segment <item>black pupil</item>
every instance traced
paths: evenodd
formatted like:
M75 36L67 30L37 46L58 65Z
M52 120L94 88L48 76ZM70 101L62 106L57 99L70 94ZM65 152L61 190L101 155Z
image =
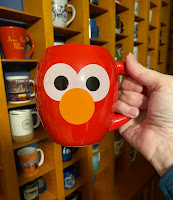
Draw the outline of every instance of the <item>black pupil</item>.
M59 90L64 90L68 87L69 83L67 78L64 76L59 76L55 79L54 83L55 87Z
M86 82L86 84L87 88L91 91L95 91L99 88L100 84L100 80L99 82L98 78L94 77L89 77Z

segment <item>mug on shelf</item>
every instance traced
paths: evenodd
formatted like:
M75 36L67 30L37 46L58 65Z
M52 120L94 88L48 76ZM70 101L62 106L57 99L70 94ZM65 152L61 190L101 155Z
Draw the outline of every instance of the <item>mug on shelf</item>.
M68 4L68 0L52 0L52 17L53 25L56 26L61 27L65 27L69 25L74 20L76 13L74 6L73 6L70 4ZM64 8L67 7L68 7L72 9L72 15L70 19L70 20L67 21L68 13L66 9Z
M108 50L106 48L94 45L74 44L66 44L64 45L58 45L47 48L38 65L36 76L36 99L37 109L41 118L42 123L50 136L55 142L64 146L79 147L94 144L100 141L105 136L107 132L118 128L130 119L120 114L115 114L111 109L113 104L116 104L118 97L118 91L119 87L118 82L118 75L125 75L124 62L115 62Z
M121 44L116 44L116 55L115 60L118 61L122 61L123 53L123 45Z
M150 10L149 13L149 24L151 24L152 20L152 10Z
M9 98L9 102L12 103L16 104L21 103L25 103L30 101L32 97L34 97L35 96L35 92L31 93L30 90L30 85L31 83L34 87L34 81L29 79L29 76L7 76L6 78L8 94Z
M33 129L38 127L40 123L40 118L38 112L34 111L33 111L30 109L24 109L22 110L13 110L9 111L9 115L11 128L12 136L13 141L18 142L25 142L29 141L33 138L34 134L34 130ZM33 124L33 114L34 116L35 114L37 119L35 124Z
M139 12L139 0L135 0L135 15L138 16Z
M20 187L20 196L21 200L39 200L39 196L43 193L46 192L47 188L47 182L45 178L43 177L39 177L35 179ZM41 188L40 186L41 184Z
M95 172L99 170L100 154L99 152L98 154L93 156L93 172Z
M0 43L6 60L7 59L23 59L30 56L33 53L34 49L34 43L30 34L28 33L26 33L26 31L24 28L11 26L2 26L4 27L0 27ZM31 51L27 54L25 54L26 42L26 37L27 37L30 39L31 43Z
M134 22L134 41L137 41L138 39L138 22Z
M63 170L64 180L64 185L65 189L70 189L74 187L76 183L76 179L79 177L80 173L78 167L74 166L72 166L72 165L68 167Z
M65 198L65 200L81 200L81 193L78 191L76 191L74 192Z
M131 148L130 153L130 162L132 163L136 160L137 150L135 148Z
M95 144L93 144L92 149L93 154L94 153L99 151L99 142Z
M115 33L119 34L123 33L124 29L124 25L120 18L120 16L116 16L116 24Z
M98 5L98 0L89 0L89 2L94 4Z
M17 156L19 163L20 167L20 171L23 176L30 177L36 175L38 172L38 166L41 166L43 164L44 160L44 154L42 150L38 148L32 147L24 147L17 151ZM40 153L40 161L39 159L38 152Z
M91 19L90 17L89 22L89 38L92 39L98 39L100 36L100 31L98 25L97 27L97 23L96 19Z
M120 151L123 145L124 140L123 139L121 136L117 135L116 137L115 135L114 142L114 155L119 155L120 153Z
M64 162L68 161L72 159L72 155L77 152L78 148L74 148L63 146L62 147L62 158L63 162Z

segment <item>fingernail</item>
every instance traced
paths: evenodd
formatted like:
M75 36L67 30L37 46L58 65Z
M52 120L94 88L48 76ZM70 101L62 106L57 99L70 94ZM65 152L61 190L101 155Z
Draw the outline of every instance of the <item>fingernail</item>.
M131 116L135 118L139 115L139 110L136 108L131 107L128 112L130 116Z

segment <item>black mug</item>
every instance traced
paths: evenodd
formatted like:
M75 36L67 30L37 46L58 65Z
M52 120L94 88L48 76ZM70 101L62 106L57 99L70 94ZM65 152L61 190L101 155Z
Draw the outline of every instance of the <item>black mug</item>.
M21 187L20 188L20 194L21 200L39 200L39 195L43 193L47 190L47 183L45 178L44 177L41 177L37 178L24 185Z

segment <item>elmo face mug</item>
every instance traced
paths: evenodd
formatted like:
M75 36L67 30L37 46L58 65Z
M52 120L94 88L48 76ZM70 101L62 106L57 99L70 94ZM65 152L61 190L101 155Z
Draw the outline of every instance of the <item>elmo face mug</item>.
M78 44L64 44L47 48L37 67L36 80L36 102L39 113L44 126L50 136L55 142L64 146L82 146L94 144L100 141L105 135L107 131L114 130L127 122L130 119L119 114L115 114L112 110L112 105L117 102L118 96L118 75L124 74L124 64L121 62L115 62L107 49L97 46Z

